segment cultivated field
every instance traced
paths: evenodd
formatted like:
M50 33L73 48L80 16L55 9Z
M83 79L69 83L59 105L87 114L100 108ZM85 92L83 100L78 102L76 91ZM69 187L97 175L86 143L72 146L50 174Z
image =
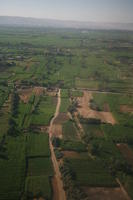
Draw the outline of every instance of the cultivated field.
M104 31L63 29L41 28L28 28L20 27L19 28L0 27L0 200L71 200L129 200L133 199L133 92L133 32L123 31Z

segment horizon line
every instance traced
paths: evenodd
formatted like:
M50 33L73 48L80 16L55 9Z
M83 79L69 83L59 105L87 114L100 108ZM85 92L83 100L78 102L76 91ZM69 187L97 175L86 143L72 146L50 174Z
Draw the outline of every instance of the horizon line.
M88 22L93 23L106 23L119 24L117 23L122 24L133 24L133 22L116 22L102 21L87 21L83 20L85 21L80 20L76 20L70 19L71 20L67 19L59 19L55 18L57 19L53 18L44 18L42 17L43 18L39 17L23 16L11 15L10 15L0 15L0 17L9 17L24 18L36 19L45 20L51 20L60 21L64 22L62 21L67 22L73 22L86 23L90 23Z

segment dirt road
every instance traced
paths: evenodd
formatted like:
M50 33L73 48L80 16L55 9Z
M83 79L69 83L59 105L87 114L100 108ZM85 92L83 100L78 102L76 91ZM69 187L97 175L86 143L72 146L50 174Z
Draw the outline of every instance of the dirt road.
M63 183L61 178L61 174L60 172L58 163L54 152L54 148L51 141L52 134L53 128L53 123L57 116L58 116L61 103L60 90L60 88L58 94L58 99L56 109L54 116L51 121L50 123L49 132L49 141L51 153L51 158L52 160L55 173L55 177L54 177L56 180L58 190L57 193L59 194L55 195L57 194L54 195L59 197L58 198L57 200L66 200L66 197L65 192L63 188Z
M131 200L131 199L128 194L124 187L123 186L118 178L116 180L120 186L120 187L122 191L125 196L125 200Z

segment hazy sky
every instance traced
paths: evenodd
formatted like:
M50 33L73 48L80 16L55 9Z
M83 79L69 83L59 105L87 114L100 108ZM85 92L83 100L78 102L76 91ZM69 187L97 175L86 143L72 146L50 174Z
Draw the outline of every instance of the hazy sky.
M88 21L115 22L133 22L133 0L0 0L0 15L16 16L35 17L40 18L44 18L68 20Z

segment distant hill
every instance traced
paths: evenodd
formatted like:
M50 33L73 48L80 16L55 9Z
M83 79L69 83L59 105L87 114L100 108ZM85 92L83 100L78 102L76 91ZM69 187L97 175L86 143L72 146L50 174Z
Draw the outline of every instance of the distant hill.
M34 27L45 27L62 28L67 28L84 29L95 29L116 30L133 30L133 23L111 23L93 22L88 22L70 21L57 20L49 19L41 19L33 18L19 17L1 16L0 17L0 26L17 26Z

